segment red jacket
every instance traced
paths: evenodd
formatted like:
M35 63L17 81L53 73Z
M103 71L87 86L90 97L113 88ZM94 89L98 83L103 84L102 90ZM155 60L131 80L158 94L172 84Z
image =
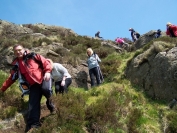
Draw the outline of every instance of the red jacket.
M41 68L39 64L33 59L28 59L26 64L24 61L22 62L25 68L29 75L36 83L41 84L43 80L44 74L47 72L51 72L52 68L52 66L49 61L42 56L38 54L36 54L34 58L38 59L37 60L42 62L43 66L43 71ZM12 77L14 72L11 72L10 76L9 76L3 84L1 88L0 89L0 90L4 91L9 87L16 81L11 79L13 78ZM18 62L18 58L16 59L12 62L12 65L14 65Z
M171 28L175 36L177 37L177 26L173 25L170 25L169 28ZM166 33L167 35L171 35L169 29L167 29Z

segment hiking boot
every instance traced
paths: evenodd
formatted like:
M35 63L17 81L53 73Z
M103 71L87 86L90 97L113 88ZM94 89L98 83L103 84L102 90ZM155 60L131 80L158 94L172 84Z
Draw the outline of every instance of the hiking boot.
M55 109L54 111L49 112L51 113L51 115L55 115L57 113Z
M55 108L54 110L50 111L51 115L55 115L57 112Z
M32 128L25 133L34 133L39 129L35 128Z

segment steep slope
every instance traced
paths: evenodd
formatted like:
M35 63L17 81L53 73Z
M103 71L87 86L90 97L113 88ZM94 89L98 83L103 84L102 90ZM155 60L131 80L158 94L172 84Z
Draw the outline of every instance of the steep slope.
M172 76L176 69L175 56L175 51L176 39L173 40L168 37L163 37L155 40L153 37L147 38L145 33L133 46L135 51L118 53L118 49L114 48L114 42L109 40L102 41L94 38L78 35L71 30L56 26L50 26L43 24L31 24L17 25L7 22L1 21L0 28L1 33L0 40L1 44L0 55L1 72L0 85L4 81L7 76L6 72L11 68L10 63L13 58L12 46L16 43L20 43L32 51L38 52L44 56L51 59L56 62L59 62L66 66L72 75L74 81L70 89L68 94L62 96L58 95L53 97L56 107L58 110L57 114L48 116L48 110L46 110L45 99L42 102L42 116L46 116L41 119L42 127L36 132L49 132L54 133L59 132L63 133L68 132L83 132L87 133L102 132L118 132L125 133L130 132L134 133L155 132L161 133L176 132L177 128L176 124L177 118L176 108L171 109L167 108L167 102L156 100L158 98L170 99L164 94L171 95L166 88L165 93L162 90L169 81L166 79L170 79L170 84L173 83L170 87L175 87ZM7 90L4 95L0 97L0 105L1 109L0 116L0 132L23 132L25 127L25 116L22 112L27 109L27 99L21 99L20 96L21 93L18 88L18 84L15 84ZM105 80L103 84L94 88L89 87L90 83L87 66L85 66L85 61L87 58L85 52L88 47L92 47L102 60L101 67ZM21 116L18 119L12 119L11 127L8 129L1 123L11 120L8 118L13 118L16 116ZM167 71L165 76L162 76L166 68ZM173 91L173 95L173 96L177 93ZM148 94L152 97L149 97L145 94ZM143 41L143 45L139 43ZM164 86L160 86L162 82Z

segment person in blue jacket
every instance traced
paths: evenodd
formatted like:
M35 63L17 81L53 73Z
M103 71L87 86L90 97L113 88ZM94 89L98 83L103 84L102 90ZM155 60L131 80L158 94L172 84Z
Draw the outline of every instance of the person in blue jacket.
M155 36L154 34L155 38L159 38L161 35L161 30L159 29L155 32Z
M95 77L96 79L97 85L101 84L100 74L99 63L100 61L101 63L101 61L97 54L95 54L91 48L88 48L87 51L88 58L87 61L89 72L91 83L91 87L95 86Z

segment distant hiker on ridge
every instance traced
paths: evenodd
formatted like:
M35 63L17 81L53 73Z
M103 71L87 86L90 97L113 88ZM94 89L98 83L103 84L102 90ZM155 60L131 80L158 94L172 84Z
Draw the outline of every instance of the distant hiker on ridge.
M100 35L100 31L99 30L96 34L95 32L95 37L101 38L103 37L100 37L99 33Z
M154 34L155 38L159 38L161 35L161 30L159 29L155 32L155 36Z
M171 37L177 37L177 26L172 24L169 22L165 25L167 26L166 34L170 36Z
M120 48L127 47L128 49L129 45L129 44L125 42L123 38L121 38L117 37L115 40L116 43Z
M136 31L132 28L130 28L129 31L131 31L131 36L134 43L137 39L138 41L138 39L140 36L141 35L137 32L134 32Z

